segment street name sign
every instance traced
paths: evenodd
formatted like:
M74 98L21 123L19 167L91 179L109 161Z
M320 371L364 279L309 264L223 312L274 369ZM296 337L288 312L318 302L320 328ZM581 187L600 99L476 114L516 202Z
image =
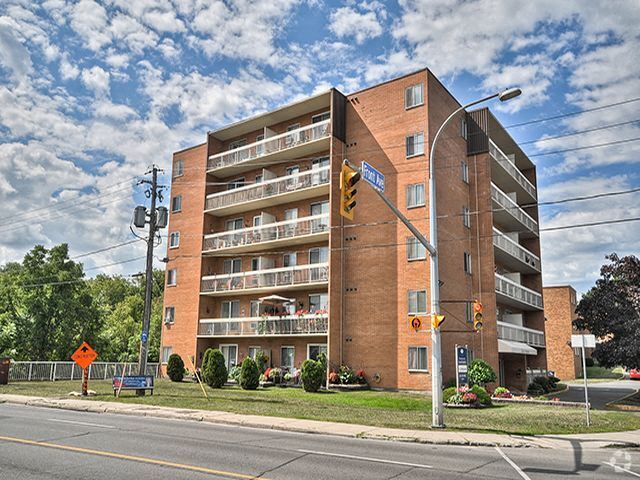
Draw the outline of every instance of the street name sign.
M595 348L596 344L595 337L594 335L571 335L571 346L574 348L582 348L580 347L589 348Z
M362 175L365 181L380 192L384 192L385 188L385 179L384 175L369 164L363 160L361 169Z
M97 352L96 352L84 341L81 346L77 349L71 357L72 360L82 368L85 369L89 367L98 356Z

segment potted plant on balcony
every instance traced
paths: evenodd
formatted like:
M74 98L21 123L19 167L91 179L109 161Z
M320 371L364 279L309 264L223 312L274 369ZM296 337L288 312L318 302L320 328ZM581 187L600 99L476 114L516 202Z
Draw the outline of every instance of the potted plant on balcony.
M269 370L269 380L273 381L273 383L278 384L281 382L282 375L282 371L281 369L276 367Z

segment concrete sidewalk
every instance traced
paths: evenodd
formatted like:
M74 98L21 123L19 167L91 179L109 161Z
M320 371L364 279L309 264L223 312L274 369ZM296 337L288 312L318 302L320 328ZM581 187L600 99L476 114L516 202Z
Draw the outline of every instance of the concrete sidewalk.
M220 411L197 410L112 402L106 402L77 399L66 399L0 394L0 403L5 403L97 413L110 413L171 419L197 421L221 424L228 424L305 433L314 433L357 438L378 439L433 444L442 444L476 446L529 447L564 449L573 449L577 447L585 449L592 449L615 445L638 445L640 441L640 430L625 432L573 435L535 436L526 436L441 430L408 430L309 420L238 414Z

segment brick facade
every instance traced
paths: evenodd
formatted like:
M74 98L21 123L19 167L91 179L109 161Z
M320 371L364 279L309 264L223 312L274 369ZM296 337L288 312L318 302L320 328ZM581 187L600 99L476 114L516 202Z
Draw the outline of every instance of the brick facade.
M563 380L572 380L582 375L581 357L576 354L570 344L571 340L571 335L580 333L573 326L572 322L578 317L575 312L576 306L576 291L570 286L544 287L546 327L547 336L547 357L548 369L554 371L557 377Z

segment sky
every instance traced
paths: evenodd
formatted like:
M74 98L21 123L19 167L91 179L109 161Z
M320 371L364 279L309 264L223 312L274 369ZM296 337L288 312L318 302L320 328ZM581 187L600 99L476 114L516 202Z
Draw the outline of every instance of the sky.
M153 163L170 172L172 151L204 141L209 130L332 87L347 93L427 66L462 103L508 87L521 86L524 95L505 104L489 105L537 166L540 202L640 188L640 101L627 101L640 97L640 8L637 0L616 1L548 0L426 0L376 1L271 0L267 2L242 0L45 0L1 0L0 13L0 264L21 259L34 244L70 244L71 256L84 263L87 273L129 274L143 270L145 245L141 242L108 249L133 238L129 228L133 206L146 201L139 180ZM544 285L572 284L582 293L592 286L608 253L639 255L640 221L541 232ZM541 229L601 221L640 217L640 192L540 206ZM514 124L620 103L624 104L510 128ZM165 244L161 245L157 257L163 257Z

